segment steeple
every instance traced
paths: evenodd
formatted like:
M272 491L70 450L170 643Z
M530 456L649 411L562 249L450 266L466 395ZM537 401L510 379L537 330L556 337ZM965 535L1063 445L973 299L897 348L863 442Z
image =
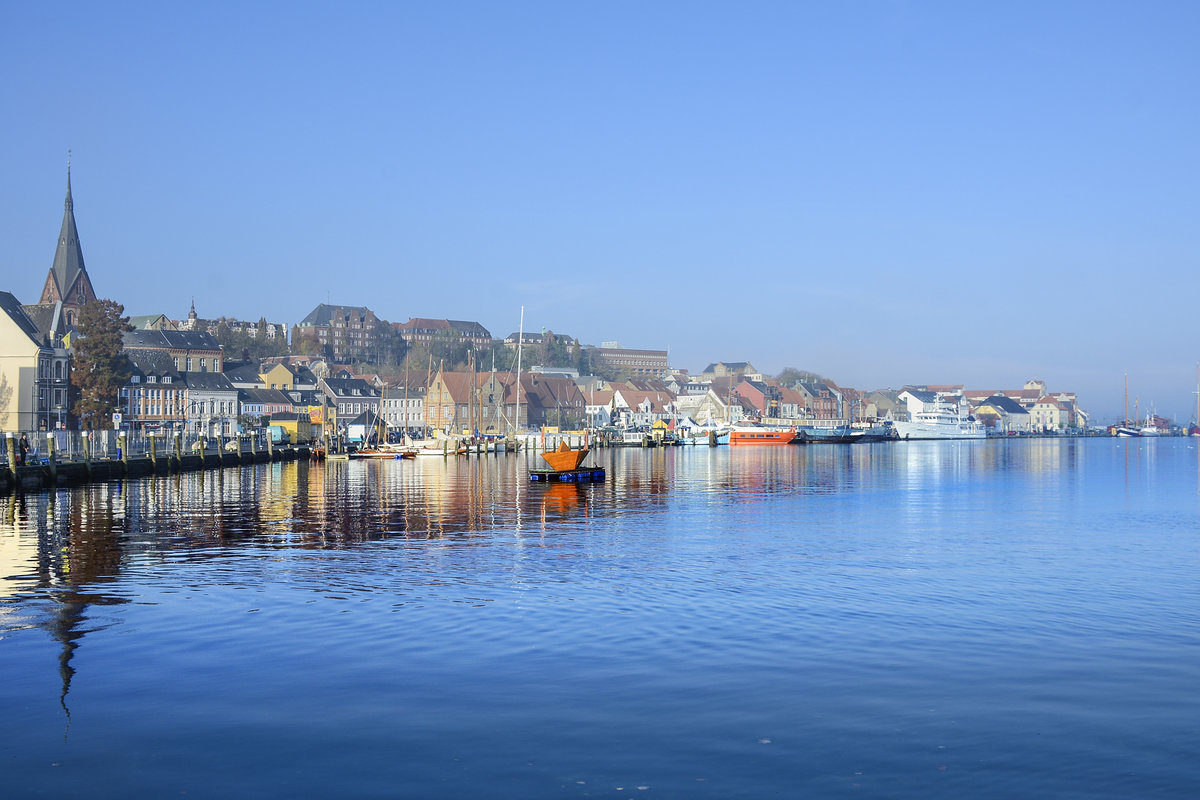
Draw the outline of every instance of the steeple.
M85 303L96 299L90 279L86 271L74 215L69 156L68 163L66 196L64 203L64 214L53 263L46 280L40 302L47 305L62 300L65 309L72 311ZM74 313L68 313L68 319L73 321Z

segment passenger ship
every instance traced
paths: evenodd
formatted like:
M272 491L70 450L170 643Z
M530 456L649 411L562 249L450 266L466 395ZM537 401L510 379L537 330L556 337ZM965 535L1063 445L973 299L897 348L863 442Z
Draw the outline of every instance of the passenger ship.
M795 427L785 429L768 427L752 423L740 423L730 430L728 443L732 446L741 445L784 445L791 444L797 434Z
M959 412L957 407L944 403L938 404L912 415L911 421L904 422L896 421L891 424L900 440L934 439L981 439L986 437L985 427L970 417L963 417Z

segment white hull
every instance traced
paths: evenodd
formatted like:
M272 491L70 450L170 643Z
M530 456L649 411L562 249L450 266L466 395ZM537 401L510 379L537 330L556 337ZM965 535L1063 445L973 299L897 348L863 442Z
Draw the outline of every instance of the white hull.
M899 439L903 440L942 439L982 439L986 437L986 432L983 426L977 423L956 420L952 421L922 422L903 422L897 421L892 423Z

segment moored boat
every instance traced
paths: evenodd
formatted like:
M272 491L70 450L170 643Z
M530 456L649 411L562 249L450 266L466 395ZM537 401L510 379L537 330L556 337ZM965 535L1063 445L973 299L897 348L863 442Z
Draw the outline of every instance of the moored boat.
M729 434L729 442L730 446L741 445L788 445L796 438L797 432L794 427L785 429L767 427L756 423L740 423L732 428Z
M910 421L894 421L892 425L898 438L907 440L930 439L982 439L986 437L986 431L982 425L969 416L962 416L957 407L943 402L938 402L925 410L914 413Z

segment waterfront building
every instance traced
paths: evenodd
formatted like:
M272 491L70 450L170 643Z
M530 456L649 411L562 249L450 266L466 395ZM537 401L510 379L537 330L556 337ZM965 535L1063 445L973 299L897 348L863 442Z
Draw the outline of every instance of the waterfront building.
M486 350L492 346L493 338L487 329L478 322L459 320L420 318L410 318L406 323L391 323L403 340L411 346L415 344L429 345L435 341L441 341L452 344L467 344L478 350Z
M1001 433L1029 433L1032 429L1031 414L1019 403L1013 399L1001 394L995 394L973 407L973 414L979 422L988 428Z
M291 398L284 392L277 389L253 388L238 390L239 403L239 416L254 425L258 425L262 423L264 416L273 418L280 414L294 414L296 410Z
M293 329L293 350L309 353L320 353L336 363L362 362L377 363L381 352L383 328L388 325L367 307L361 307L320 304Z
M38 429L45 430L50 428L61 429L74 426L71 422L70 372L72 363L70 344L70 335L74 329L66 323L63 303L57 302L52 305L25 305L21 307L38 330L38 334L42 343L50 346L53 351L49 372L44 376L38 376L38 395L46 398L45 408L46 416L39 422Z
M907 419L907 411L905 403L898 398L899 392L889 389L882 389L867 392L863 398L862 417L867 420L900 419Z
M713 390L709 389L704 394L683 394L676 397L673 404L675 413L689 418L701 425L710 425L731 424L746 419L740 403L727 403Z
M67 358L59 356L13 295L7 292L0 292L0 427L6 431L46 430L58 425L53 413L61 413L57 407L65 404L65 381L68 374ZM55 387L62 389L59 403L53 403ZM54 381L54 374L62 376L60 385Z
M666 378L671 372L668 362L669 353L664 350L649 350L621 348L619 342L606 342L600 347L585 347L590 365L595 369L602 372L633 376L649 376Z
M181 373L221 373L223 368L223 348L211 334L204 332L150 329L141 329L123 334L123 349L128 352L148 350L166 352L172 359L174 368Z
M349 377L332 377L319 380L319 390L323 395L324 402L331 406L336 415L328 421L342 428L348 421L369 410L377 414L380 408L381 398L381 391L361 379Z
M761 381L764 376L749 362L716 362L708 364L703 370L700 377L705 379L722 378L746 378L752 380Z
M643 391L618 384L613 386L612 417L614 421L625 427L636 426L648 426L659 420L666 421L671 418L676 398L668 391Z
M1070 405L1048 395L1039 399L1034 405L1030 413L1033 429L1037 432L1055 432L1064 430L1069 427L1074 427Z
M793 388L797 394L801 397L804 409L804 416L814 419L844 419L841 407L841 397L839 393L826 383L810 382L801 381L796 383Z
M123 427L143 431L175 430L181 428L186 419L187 386L168 353L156 350L135 350L124 353L131 369L129 377L119 393L119 409L123 417Z
M68 163L67 186L63 219L53 262L46 279L38 305L53 305L61 301L64 321L67 326L74 326L79 308L87 303L97 299L85 265L73 210L70 169Z
M186 385L185 406L186 424L189 431L209 436L231 436L237 433L237 418L240 412L238 404L238 391L224 374L211 372L190 372L181 376Z

